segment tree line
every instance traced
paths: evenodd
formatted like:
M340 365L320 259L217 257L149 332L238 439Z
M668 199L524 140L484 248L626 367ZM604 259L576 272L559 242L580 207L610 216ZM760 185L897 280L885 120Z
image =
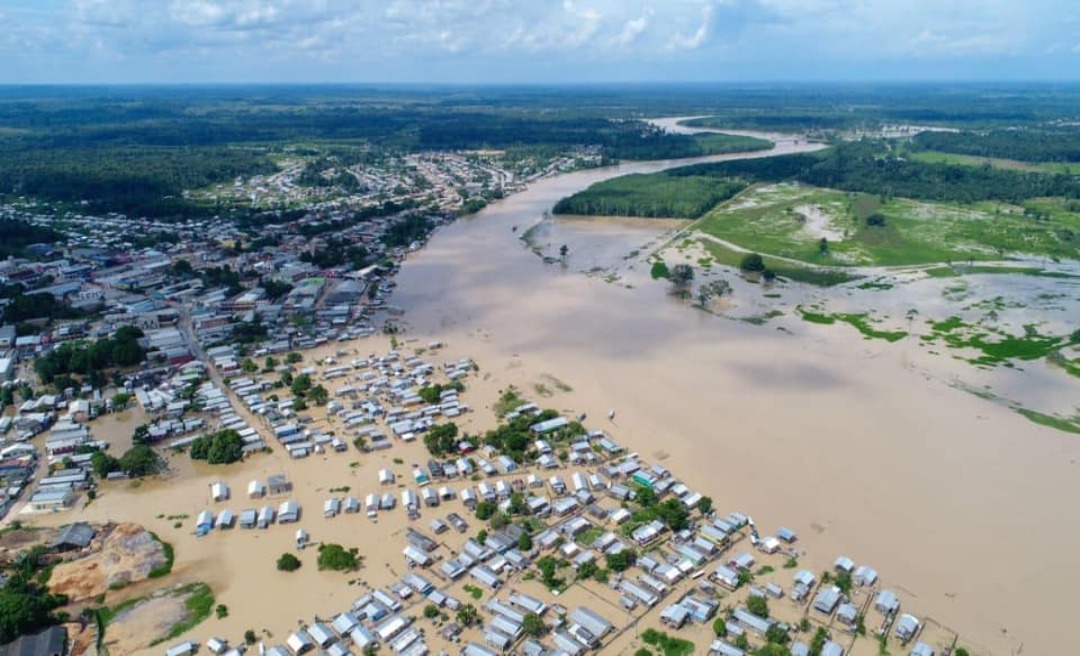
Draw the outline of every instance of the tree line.
M582 191L559 201L553 208L554 214L569 214L611 216L633 216L651 218L698 218L721 202L729 199L745 189L747 185L738 179L720 179L707 175L684 175L662 172L651 174L632 174L597 183Z

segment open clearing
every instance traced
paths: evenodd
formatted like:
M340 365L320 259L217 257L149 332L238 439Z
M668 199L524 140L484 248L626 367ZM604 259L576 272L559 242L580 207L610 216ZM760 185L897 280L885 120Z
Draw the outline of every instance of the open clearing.
M706 214L694 227L700 231L752 251L827 266L894 266L981 260L999 260L1011 254L1028 254L1055 258L1080 259L1080 214L1068 210L1065 201L1054 199L1032 200L1022 207L996 203L957 204L925 202L902 199L884 199L874 196L789 184L758 186ZM868 225L867 218L875 217L879 225Z

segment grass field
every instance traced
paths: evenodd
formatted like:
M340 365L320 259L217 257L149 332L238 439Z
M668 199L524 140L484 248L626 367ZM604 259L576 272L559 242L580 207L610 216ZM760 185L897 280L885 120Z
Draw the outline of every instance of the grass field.
M841 270L825 267L803 266L774 258L763 256L765 266L774 271L779 278L826 287L837 285L854 280L860 277ZM699 242L717 264L738 268L745 254L709 240L704 239Z
M935 151L908 151L905 156L917 161L929 163L943 163L970 166L982 166L988 164L993 167L1003 169L1058 174L1080 174L1080 166L1062 162L1047 162L1041 163L1025 162L1007 159L979 157L975 156Z
M893 199L883 203L879 197L790 184L756 186L706 214L694 227L743 248L821 266L889 266L1004 259L1011 254L1026 254L1065 259L1080 259L1080 213L1068 211L1064 199L1041 199L1028 202L1024 208L993 203L965 205ZM867 217L875 214L884 217L884 225L867 226ZM827 240L827 249L821 250L822 236Z

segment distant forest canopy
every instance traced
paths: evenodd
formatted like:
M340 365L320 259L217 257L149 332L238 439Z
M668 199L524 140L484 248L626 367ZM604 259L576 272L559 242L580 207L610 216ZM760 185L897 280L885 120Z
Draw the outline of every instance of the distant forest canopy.
M874 140L844 143L821 153L792 155L696 165L667 171L671 176L709 176L719 178L736 178L751 182L778 182L792 180L814 186L923 200L969 203L988 200L1015 203L1038 197L1080 198L1080 177L1009 170L912 161L891 155L885 142Z
M1036 130L1030 129L1015 129L993 130L985 133L961 132L924 132L913 138L913 146L919 149L952 153L981 157L1017 160L1027 162L1080 162L1080 125L1070 129L1054 128Z
M582 191L559 201L552 210L556 214L607 216L630 216L650 218L698 218L720 203L741 192L747 185L739 180L721 180L708 176L670 176L663 172L652 174L632 174L597 183Z
M89 200L89 213L115 212L163 218L219 214L225 208L184 200L181 191L275 170L272 157L286 146L314 154L334 154L346 163L367 161L358 145L369 146L375 160L384 152L491 148L553 153L579 146L599 146L607 160L677 158L765 147L716 135L667 135L637 119L660 116L720 115L725 125L773 130L814 129L879 122L948 124L976 130L1024 125L1039 130L1056 121L1059 126L1075 118L1080 102L1080 87L1027 85L807 85L625 85L485 87L411 86L17 87L0 87L0 195L23 195L61 202ZM1062 139L1022 145L995 145L1010 136L1005 129L972 139L995 144L970 146L1009 157L1040 159L1039 147L1053 159L1070 160Z
M30 256L27 247L33 244L52 244L62 239L63 235L49 227L33 225L23 221L11 219L0 219L0 259L5 259L10 256L25 257Z
M1000 201L1018 204L1034 198L1057 197L1072 199L1067 205L1072 212L1080 195L1080 176L915 161L894 155L888 142L879 139L844 143L821 152L691 165L646 175L629 175L601 182L560 201L554 208L555 213L569 214L696 218L738 193L749 184L794 181L813 186L919 200L971 203L982 201Z

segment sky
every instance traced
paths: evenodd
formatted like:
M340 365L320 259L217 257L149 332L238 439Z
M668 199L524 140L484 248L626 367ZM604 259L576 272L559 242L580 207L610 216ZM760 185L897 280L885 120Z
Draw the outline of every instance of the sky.
M1080 3L1075 0L0 0L0 83L458 83L467 84L627 82L866 81L1080 80Z

